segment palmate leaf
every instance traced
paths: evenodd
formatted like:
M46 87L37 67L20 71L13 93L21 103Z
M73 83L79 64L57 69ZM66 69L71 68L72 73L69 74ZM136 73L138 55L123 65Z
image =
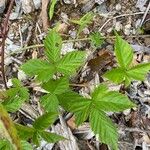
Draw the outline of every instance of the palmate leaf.
M88 118L90 110L91 102L91 100L89 99L87 99L74 92L70 91L69 93L69 91L66 93L64 93L58 96L59 101L61 105L62 106L66 109L65 110L72 112L75 114L76 121L76 125L79 126L81 124Z
M21 82L20 81L16 79L12 79L13 86L14 87L6 91L7 97L2 103L6 110L10 112L14 112L18 110L22 105L25 101L29 100L29 96L28 89L22 86Z
M6 139L0 139L0 150L14 150L14 148L10 142Z
M118 63L121 68L128 68L131 63L133 59L133 51L131 45L129 44L119 36L116 34L115 50L115 54L117 58Z
M92 96L94 106L97 108L108 112L109 111L115 112L119 112L129 108L131 108L135 106L128 98L128 97L118 92L114 91L105 91L105 94L103 91L104 85L100 85L97 89L96 91L95 89L96 93L101 93L99 94L93 94L93 98Z
M80 125L88 119L90 112L90 106L87 105L86 107L81 110L74 113L75 115L75 122L78 127Z
M93 15L94 14L90 12L88 13L87 13L82 17L78 20L70 20L71 22L79 25L78 36L84 28L91 23L92 23Z
M64 140L65 138L57 134L48 132L46 131L40 131L39 133L41 137L45 140L50 143L55 143L61 140Z
M59 103L67 110L73 112L78 112L85 109L86 107L90 106L91 100L89 99L87 99L74 92L70 91L67 92L62 94L58 96Z
M23 140L28 140L33 137L35 130L34 128L26 126L24 126L20 124L17 124L16 122L15 126L18 131L18 133L19 137Z
M105 77L110 80L114 82L115 83L119 84L123 82L125 79L127 75L126 74L125 70L121 68L115 68L111 70L106 72L103 76L104 77Z
M103 44L104 40L102 36L99 32L94 32L96 33L92 33L90 36L91 44L95 46L95 47L99 47Z
M42 87L46 90L52 94L57 94L55 95L60 94L61 94L65 92L65 91L69 89L69 82L67 78L65 77L63 77L57 80L54 80L52 79L48 81L48 82L43 84Z
M43 130L47 128L51 125L52 125L52 123L56 120L57 116L57 113L55 112L50 112L46 113L38 118L38 120L37 118L33 124L33 127L37 130Z
M45 111L50 112L57 112L58 110L59 103L57 98L56 95L49 93L51 94L47 94L41 97L41 103L45 109Z
M42 85L43 89L47 90L46 91L50 92L49 94L45 95L41 98L41 104L44 106L45 110L49 112L50 111L55 112L55 111L57 112L58 111L58 107L59 103L57 97L57 95L64 93L69 89L69 80L68 82L67 78L63 77L57 80L54 80L52 79Z
M66 75L70 75L74 73L75 73L76 69L84 62L85 57L85 53L80 51L81 52L77 51L73 51L75 52L70 52L65 55L58 63L57 68L58 71L65 74Z
M33 150L32 146L26 141L22 140L21 142L22 150Z
M48 58L50 62L57 62L60 58L60 53L62 46L62 41L61 36L57 33L55 28L51 30L50 30L44 41L44 45L46 49L45 52L45 53Z
M45 82L49 80L51 77L52 79L53 74L55 73L55 69L54 65L51 65L46 61L38 59L32 59L30 60L21 66L21 69L27 74L31 76L33 76L37 75L38 80L41 81L45 81Z
M142 80L140 81L145 80L143 79L147 76L146 75L150 69L150 63L142 63L144 64L140 64L135 66L131 68L127 71L127 75L133 79L138 80Z
M103 143L108 144L112 149L113 150L118 150L118 143L117 145L118 139L118 135L116 127L114 126L111 120L107 117L103 111L99 110L98 110L95 108L94 107L90 113L90 123L92 131L98 136L100 141Z

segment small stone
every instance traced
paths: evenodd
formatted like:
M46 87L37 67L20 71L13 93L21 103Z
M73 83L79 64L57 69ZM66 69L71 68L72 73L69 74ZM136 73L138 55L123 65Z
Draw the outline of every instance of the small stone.
M59 33L64 34L68 32L68 24L64 23L60 24L59 23L58 29L57 29Z
M68 15L66 13L62 12L61 13L60 15L63 21L64 22L68 22Z
M33 1L35 8L35 9L39 9L41 6L41 0L33 0Z
M100 5L103 3L104 3L105 0L95 0L95 4L96 3Z
M94 0L89 0L86 4L85 2L85 6L84 4L82 8L81 7L81 12L86 13L90 11L91 9L92 11L92 7L93 8L95 4Z
M65 4L72 4L73 3L74 5L74 0L63 0Z
M11 57L6 57L5 60L5 65L7 66L11 64L12 62L12 61Z
M32 12L33 10L34 12L34 5L32 0L22 0L22 8L24 13L27 14Z
M71 37L71 38L75 39L77 35L77 33L74 29L74 31L72 31L70 29L69 34Z
M11 87L13 84L12 83L12 79L9 79L6 84L7 84L7 87Z
M83 29L83 33L87 35L91 33L90 32L88 28L87 27Z
M116 21L115 28L116 31L120 31L122 29L122 25L120 21L118 21L117 23Z
M61 52L62 54L66 54L66 53L74 51L73 47L73 43L71 42L69 43L63 43L62 46Z
M21 82L22 81L27 79L27 76L24 71L20 70L18 70L18 78Z
M141 19L137 19L137 21L135 22L135 26L137 29L140 25L141 21Z
M116 10L119 11L121 10L121 4L118 3L116 6Z
M131 31L130 27L131 29L131 24L127 24L124 29L124 34L126 35L130 35Z
M123 114L126 116L130 114L131 110L132 109L127 109L123 111Z
M1 15L4 11L6 6L6 2L8 1L4 0L0 0L0 13Z
M107 31L107 33L111 33L113 29L114 28L109 28Z

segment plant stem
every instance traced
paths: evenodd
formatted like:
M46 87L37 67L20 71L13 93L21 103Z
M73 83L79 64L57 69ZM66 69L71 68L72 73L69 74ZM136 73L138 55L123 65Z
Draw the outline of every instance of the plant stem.
M14 51L16 52L11 52L10 55L16 54L18 51L18 53L29 49L38 48L44 47L44 44L37 44L29 46L21 48L20 48L16 50ZM90 38L82 38L80 39L74 39L68 40L64 40L63 43L75 42L84 41L90 41ZM150 35L135 35L133 36L127 36L129 37L134 38L143 37L141 38L150 37ZM108 36L106 37L101 37L101 39L115 39L115 36Z

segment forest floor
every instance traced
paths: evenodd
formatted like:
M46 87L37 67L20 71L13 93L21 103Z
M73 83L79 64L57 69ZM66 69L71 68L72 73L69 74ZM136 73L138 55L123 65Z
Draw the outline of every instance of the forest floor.
M29 103L24 104L18 113L12 114L13 119L24 124L31 124L34 119L41 114L41 109L39 106L39 99L41 95L41 89L38 84L34 80L27 77L22 70L19 69L20 65L27 61L29 59L43 57L43 53L44 49L41 45L48 29L54 27L59 21L59 29L64 40L68 40L69 41L63 44L62 53L66 53L74 49L86 50L88 54L87 65L88 67L83 71L79 71L73 79L71 79L72 85L72 89L86 96L94 86L102 82L108 82L101 77L104 73L114 65L115 61L113 55L115 36L114 38L113 28L126 40L132 45L134 52L134 63L150 62L150 12L149 8L150 2L147 0L58 0L54 12L55 13L51 21L48 16L49 6L45 4L47 0L21 0L16 0L10 15L9 22L9 30L5 45L5 71L7 82L7 86L10 87L11 85L10 79L15 77L22 81L29 88L31 95ZM119 144L120 150L146 150L150 149L150 74L148 74L144 82L133 81L129 88L124 92L134 102L139 106L135 109L130 109L120 113L110 113L108 114L118 126L119 136ZM42 141L38 150L59 150L70 150L68 146L72 147L72 150L76 149L85 150L108 150L107 146L98 142L90 129L89 122L85 123L77 128L74 122L74 116L67 114L63 115L67 123L58 123L52 128L61 134L69 134L74 140L71 142L60 142L56 144L50 144ZM85 40L81 40L75 41L77 33L78 26L69 21L79 19L88 12L92 12L95 14L92 23L83 29L82 33L79 38L86 38L93 32L99 32L106 37L101 47L95 49ZM3 0L0 0L0 21L2 22L7 11L7 2ZM108 88L118 91L120 86L110 83ZM0 80L0 89L4 88L3 80Z

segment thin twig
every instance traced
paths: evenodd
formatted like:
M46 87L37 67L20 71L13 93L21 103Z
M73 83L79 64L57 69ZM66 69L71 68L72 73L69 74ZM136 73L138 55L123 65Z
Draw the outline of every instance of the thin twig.
M1 68L2 76L5 88L7 89L6 79L5 75L4 62L4 56L5 42L7 36L8 30L8 22L11 11L13 6L14 0L11 0L10 4L9 5L8 11L7 12L6 17L2 25L3 25L2 28L2 41L0 47L1 45Z
M44 47L44 44L36 44L34 45L28 46L21 48L18 49L13 52L12 52L8 55L12 55L26 50L36 48L40 48ZM89 38L81 38L83 39L78 39L64 40L63 43L75 42L82 41L88 41L91 39ZM150 35L132 35L134 36L129 36L127 37L133 38L137 38L142 37L143 38L150 37ZM103 39L115 39L115 36L108 36L106 37L100 37Z
M104 27L112 20L122 17L129 16L140 15L146 13L144 12L135 12L137 13L128 14L124 14L117 16L114 17L109 19L103 24L99 30L101 32Z
M142 26L145 19L147 15L150 8L150 1L148 5L148 6L143 16L143 18L140 24L140 28Z

